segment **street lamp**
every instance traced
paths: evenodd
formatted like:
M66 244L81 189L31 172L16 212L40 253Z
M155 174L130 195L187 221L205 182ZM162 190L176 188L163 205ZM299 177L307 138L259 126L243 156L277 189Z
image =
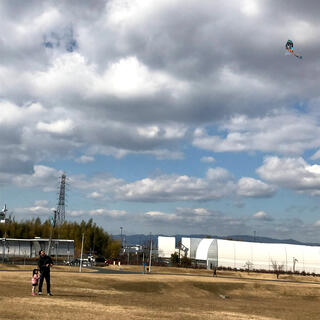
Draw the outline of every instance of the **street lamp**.
M121 243L121 248L123 248L123 242L122 233L123 227L120 227Z

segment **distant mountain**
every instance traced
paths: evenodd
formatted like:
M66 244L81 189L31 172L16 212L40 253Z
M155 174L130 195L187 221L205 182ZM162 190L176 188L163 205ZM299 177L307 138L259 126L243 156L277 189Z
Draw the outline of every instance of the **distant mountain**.
M182 237L201 238L214 238L231 240L240 241L254 242L267 243L281 243L303 245L316 246L320 246L320 243L312 243L302 242L291 239L277 239L266 237L260 237L256 236L256 237L248 235L232 235L228 236L220 237L214 235L200 234L189 234L187 235L177 234L172 236L176 237L176 243L181 240ZM151 238L153 243L157 248L158 242L158 236L169 236L161 234L154 235L135 234L133 235L122 235L124 245L148 245L150 242ZM112 235L113 239L121 240L121 235Z

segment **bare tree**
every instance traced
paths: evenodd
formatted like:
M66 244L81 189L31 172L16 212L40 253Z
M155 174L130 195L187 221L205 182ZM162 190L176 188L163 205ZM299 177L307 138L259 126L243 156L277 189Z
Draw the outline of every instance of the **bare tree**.
M271 261L272 267L277 277L278 280L280 273L282 273L284 268L284 264L281 264L276 261L272 260Z
M250 261L248 261L245 263L245 267L248 273L250 272L250 269L251 271L253 267L253 263Z

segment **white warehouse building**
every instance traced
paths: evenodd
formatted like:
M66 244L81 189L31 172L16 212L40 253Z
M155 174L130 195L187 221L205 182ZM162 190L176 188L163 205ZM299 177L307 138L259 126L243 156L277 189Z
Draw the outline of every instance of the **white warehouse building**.
M48 252L49 239L38 238L30 239L0 238L0 254L3 258L22 257L30 258L37 257L40 250L44 250ZM74 240L56 239L52 239L50 255L59 256L74 256Z
M180 251L182 257L185 251L187 257L206 264L208 269L215 267L221 267L237 269L247 269L249 264L251 269L260 270L273 270L273 264L282 265L284 271L294 271L320 274L320 246L297 245L289 244L248 242L217 239L206 239L182 237L180 249L176 247L176 242L175 237L168 237L158 236L158 256L164 258L170 258L173 253Z

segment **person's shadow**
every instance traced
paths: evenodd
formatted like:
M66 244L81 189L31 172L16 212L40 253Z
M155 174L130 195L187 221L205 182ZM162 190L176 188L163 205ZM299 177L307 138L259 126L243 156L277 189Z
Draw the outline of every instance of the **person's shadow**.
M54 297L73 297L88 298L94 298L98 297L96 295L92 295L78 294L61 294L57 293L59 294L54 294Z

